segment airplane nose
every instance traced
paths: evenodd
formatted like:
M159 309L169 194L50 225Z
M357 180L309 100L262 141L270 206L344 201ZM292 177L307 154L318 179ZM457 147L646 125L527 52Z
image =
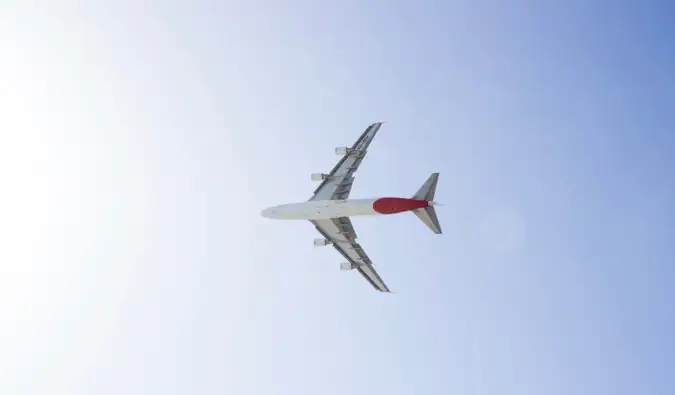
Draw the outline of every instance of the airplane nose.
M261 211L261 213L260 213L262 217L273 219L274 218L276 213L276 209L274 207L270 207Z

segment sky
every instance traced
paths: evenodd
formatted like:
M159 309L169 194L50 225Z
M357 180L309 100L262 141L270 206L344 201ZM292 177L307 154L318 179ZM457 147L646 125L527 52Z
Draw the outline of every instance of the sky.
M672 3L653 1L632 2L436 1L168 1L158 2L12 2L0 12L0 391L8 395L149 394L455 394L468 395L675 394L675 311L672 306L675 253L675 173L675 52ZM315 187L309 174L330 170L338 159L333 148L352 144L369 123L386 120L359 171L350 197L411 196L432 172L441 172L436 198L444 235L435 235L412 215L352 219L361 243L394 295L375 292L358 274L339 271L339 253L311 245L318 234L308 222L269 221L258 214L266 206L308 200Z

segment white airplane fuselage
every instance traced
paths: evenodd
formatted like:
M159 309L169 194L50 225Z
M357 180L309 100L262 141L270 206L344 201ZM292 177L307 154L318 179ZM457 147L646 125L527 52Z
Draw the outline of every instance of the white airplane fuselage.
M403 198L385 197L384 198L368 199L324 200L310 201L298 203L285 204L272 207L266 209L261 212L262 216L270 219L289 220L317 220L356 216L388 215L406 212L431 206L433 202L423 200Z

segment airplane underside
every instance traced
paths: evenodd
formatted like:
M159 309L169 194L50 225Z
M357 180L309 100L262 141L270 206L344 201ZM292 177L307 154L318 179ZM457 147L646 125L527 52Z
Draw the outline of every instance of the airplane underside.
M433 173L411 198L393 197L386 197L371 199L348 199L350 194L356 171L365 157L369 146L383 123L379 122L369 125L352 147L337 147L335 153L342 157L329 173L313 173L311 179L320 183L309 200L305 202L278 205L261 211L263 217L279 220L309 220L323 238L314 240L314 246L332 246L348 261L340 264L340 270L357 271L377 290L383 292L391 292L375 269L373 263L357 240L356 232L349 218L356 216L365 216L388 215L411 212L435 234L443 234L436 213L434 199L439 173Z

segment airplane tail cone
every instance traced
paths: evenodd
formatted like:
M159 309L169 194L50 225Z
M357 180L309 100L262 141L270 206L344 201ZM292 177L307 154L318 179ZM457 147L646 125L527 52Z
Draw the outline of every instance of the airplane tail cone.
M432 173L430 176L418 191L413 195L413 199L421 200L425 200L429 202L429 206L424 208L413 210L413 212L428 228L436 234L442 234L442 230L434 207L442 205L434 201L435 194L439 176L439 173Z

